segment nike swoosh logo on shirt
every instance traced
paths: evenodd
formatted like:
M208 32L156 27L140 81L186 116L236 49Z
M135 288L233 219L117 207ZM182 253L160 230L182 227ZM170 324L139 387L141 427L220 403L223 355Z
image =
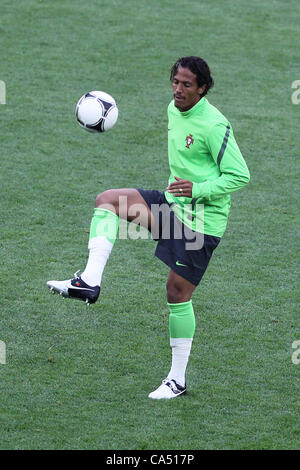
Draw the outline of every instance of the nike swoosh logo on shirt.
M176 265L180 266L187 267L187 265L183 264L178 261L176 261Z

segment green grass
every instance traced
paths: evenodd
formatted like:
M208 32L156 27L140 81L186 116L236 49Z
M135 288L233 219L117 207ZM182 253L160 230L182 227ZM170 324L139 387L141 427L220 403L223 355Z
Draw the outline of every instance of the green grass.
M0 21L1 45L0 79L7 84L7 105L0 105L1 134L1 290L0 339L7 345L7 363L0 366L0 449L298 449L300 442L299 415L299 365L292 364L292 342L299 338L299 135L298 126L300 106L291 105L292 82L299 78L298 0L213 1L120 1L39 0L2 1ZM169 69L179 56L195 54L203 56L210 64L216 85L208 98L232 121L238 143L251 170L251 184L234 196L228 229L193 299L198 323L188 373L189 395L172 402L153 402L146 397L169 370L170 356L165 288L168 268L153 256L156 245L150 240L118 240L104 275L101 300L93 307L51 296L44 283L50 278L64 279L85 266L89 226L96 194L111 187L137 187L164 189L168 177L166 108L170 100ZM120 111L118 125L106 134L94 136L80 129L74 118L74 107L81 94L92 89L104 89L117 99Z

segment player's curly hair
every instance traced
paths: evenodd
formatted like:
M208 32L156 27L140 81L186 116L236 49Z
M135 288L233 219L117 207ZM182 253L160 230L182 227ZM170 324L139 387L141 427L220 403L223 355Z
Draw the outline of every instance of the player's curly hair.
M202 96L206 95L209 90L213 87L214 83L209 67L205 60L199 57L193 56L186 56L188 57L183 57L177 60L175 64L171 68L170 80L172 81L175 74L176 74L179 67L187 68L196 75L197 81L199 87L206 85L206 87L202 95Z

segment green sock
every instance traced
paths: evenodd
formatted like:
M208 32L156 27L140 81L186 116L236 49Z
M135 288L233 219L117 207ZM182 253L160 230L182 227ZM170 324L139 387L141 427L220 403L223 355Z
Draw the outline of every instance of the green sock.
M89 247L89 258L85 269L81 276L85 283L91 286L101 285L102 275L117 236L119 217L113 212L107 209L95 208L90 227L90 235L88 249Z
M170 335L170 345L172 349L172 364L168 376L169 380L175 380L180 386L185 386L185 373L188 362L195 330L195 317L191 299L189 302L174 304L168 304L170 309L169 323Z
M192 301L190 301L181 303L173 304L168 303L170 310L169 322L170 338L193 338L195 330L195 319Z
M98 237L104 237L112 243L114 243L117 235L119 223L119 217L113 212L107 209L95 208L94 211L94 215L91 222L90 231L90 239Z

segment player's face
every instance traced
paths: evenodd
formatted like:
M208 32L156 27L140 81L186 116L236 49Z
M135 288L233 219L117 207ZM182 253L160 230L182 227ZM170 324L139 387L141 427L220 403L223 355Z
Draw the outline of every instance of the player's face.
M177 72L174 74L172 82L174 101L175 106L182 112L186 111L192 108L201 98L201 96L205 89L205 85L199 87L197 82L196 75L188 68L184 68L179 66Z

